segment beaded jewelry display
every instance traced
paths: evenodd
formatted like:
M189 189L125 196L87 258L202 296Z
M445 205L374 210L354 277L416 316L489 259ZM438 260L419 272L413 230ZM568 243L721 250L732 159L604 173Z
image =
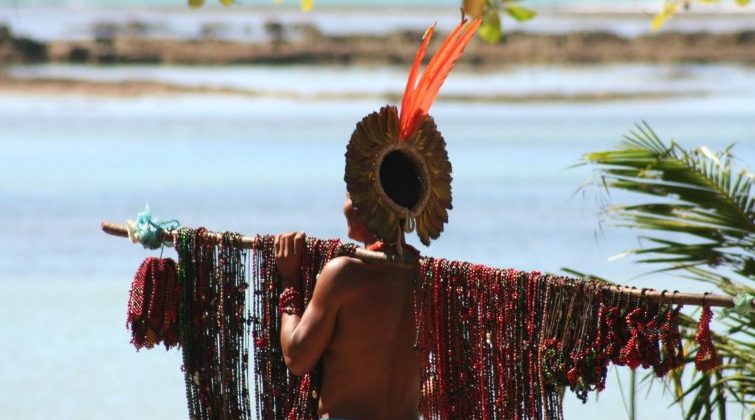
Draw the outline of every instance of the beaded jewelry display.
M659 377L685 363L679 328L680 306L649 302L644 291L636 299L607 284L531 272L498 269L476 264L423 257L418 264L414 296L415 348L422 353L422 395L419 408L424 419L478 418L561 419L564 387L568 387L585 402L590 391L604 389L609 364L652 369ZM320 367L299 378L286 369L280 344L280 320L282 313L302 311L312 297L318 274L327 262L340 255L354 256L356 246L337 241L308 238L302 260L302 289L280 290L272 236L259 237L250 268L237 234L225 233L219 245L209 245L203 229L183 229L174 236L179 258L177 273L171 260L148 259L140 266L131 289L128 320L137 347L176 342L181 343L189 414L192 419L236 418L285 419L316 419L320 388ZM704 305L697 336L700 347L694 361L700 371L714 370L718 360L710 334L711 309ZM254 352L255 412L251 411L248 378L249 341L246 336L251 325ZM386 245L377 242L369 248L382 251Z
M419 409L425 419L480 418L560 419L563 387L568 386L585 402L590 391L604 389L608 365L613 361L649 368L661 373L680 366L683 359L678 324L679 308L649 304L645 299L625 300L609 286L587 281L541 274L498 269L461 262L427 258L420 262L415 310L420 348L425 351L423 377L425 388L434 390L424 395Z

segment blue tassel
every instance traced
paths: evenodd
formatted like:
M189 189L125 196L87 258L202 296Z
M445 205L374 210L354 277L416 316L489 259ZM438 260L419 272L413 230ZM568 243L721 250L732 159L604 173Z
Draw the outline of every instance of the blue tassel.
M164 221L157 219L153 220L149 204L145 204L145 211L138 213L136 221L127 221L129 238L135 243L141 243L145 248L152 249L159 249L164 243L162 239L164 232L177 229L181 224L175 219Z

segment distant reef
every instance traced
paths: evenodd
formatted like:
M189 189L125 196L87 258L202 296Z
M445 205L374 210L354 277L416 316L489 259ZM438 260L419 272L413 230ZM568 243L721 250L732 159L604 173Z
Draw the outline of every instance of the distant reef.
M15 36L9 28L0 26L0 64L53 62L103 64L187 64L206 65L235 64L327 64L406 65L412 61L418 45L417 32L395 32L383 35L326 35L312 27L296 28L296 36L287 36L287 27L271 25L267 30L268 36L264 41L250 42L229 41L208 36L195 39L155 39L132 32L101 31L87 40L65 40L44 42ZM471 44L461 61L462 65L485 67L497 67L515 64L560 64L645 62L736 63L755 65L755 30L727 33L704 33L661 32L629 38L606 32L581 32L562 34L548 34L517 32L507 33L502 41L494 45L477 42ZM430 47L437 46L442 38L436 35Z

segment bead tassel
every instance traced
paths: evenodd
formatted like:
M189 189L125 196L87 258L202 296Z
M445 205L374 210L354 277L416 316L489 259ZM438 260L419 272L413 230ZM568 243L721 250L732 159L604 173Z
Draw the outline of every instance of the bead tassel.
M714 369L718 363L718 359L716 350L712 343L710 327L710 322L712 318L712 311L708 305L703 305L701 316L698 326L698 331L695 337L699 347L697 354L694 360L696 368L700 371L708 373Z
M151 348L162 342L167 349L178 345L178 326L176 316L178 309L176 299L178 291L175 284L176 274L176 265L172 259L164 259L149 257L142 262L133 280L130 292L127 315L127 327L131 329L132 337L131 343L139 350L143 347Z

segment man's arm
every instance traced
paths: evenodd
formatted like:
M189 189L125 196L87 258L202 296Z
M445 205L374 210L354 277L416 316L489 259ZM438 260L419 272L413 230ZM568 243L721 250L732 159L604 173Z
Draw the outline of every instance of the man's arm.
M332 336L338 311L344 301L343 278L350 264L348 258L336 258L328 263L320 274L314 290L312 298L302 315L287 313L282 314L280 339L286 365L293 374L302 375L311 371L320 359ZM304 234L284 234L276 236L276 257L284 289L291 287L298 288L299 293L302 293L299 269L304 243Z

